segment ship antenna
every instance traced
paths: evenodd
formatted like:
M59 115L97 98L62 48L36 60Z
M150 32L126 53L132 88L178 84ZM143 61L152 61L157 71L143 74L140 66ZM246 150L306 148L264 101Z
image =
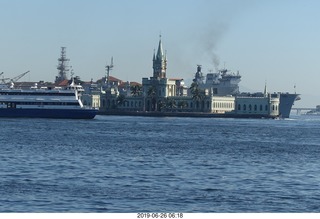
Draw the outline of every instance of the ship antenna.
M113 68L114 67L113 62L113 57L111 57L111 63L109 66L108 63L105 67L106 73L106 83L108 84L110 73L110 72Z

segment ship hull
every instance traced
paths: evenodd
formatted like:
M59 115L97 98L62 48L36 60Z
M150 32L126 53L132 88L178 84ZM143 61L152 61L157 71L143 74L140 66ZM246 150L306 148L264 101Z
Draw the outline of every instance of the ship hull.
M280 95L280 103L279 107L280 117L285 118L289 118L292 106L294 105L294 101L296 100L299 95L298 94L282 93Z
M16 108L12 109L8 108L0 108L0 117L19 118L46 118L67 119L93 119L96 115L98 111L99 110L91 109L30 109Z

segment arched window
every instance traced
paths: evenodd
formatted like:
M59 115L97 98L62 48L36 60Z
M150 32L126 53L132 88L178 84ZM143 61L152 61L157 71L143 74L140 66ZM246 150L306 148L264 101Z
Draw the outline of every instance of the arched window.
M238 104L238 110L241 110L241 106L242 105Z
M254 105L254 111L257 111L257 105Z
M263 106L261 104L260 106L260 111L264 110L263 109Z
M246 105L244 103L243 108L244 112L246 109Z
M265 111L268 111L268 105L265 105Z
M250 103L249 105L249 111L253 110L252 109L252 105Z

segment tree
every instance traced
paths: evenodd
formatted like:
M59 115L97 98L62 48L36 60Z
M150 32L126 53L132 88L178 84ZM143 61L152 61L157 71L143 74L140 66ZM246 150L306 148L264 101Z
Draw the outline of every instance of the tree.
M200 102L204 99L204 94L202 90L200 89L198 84L194 82L191 85L190 89L192 96L193 101L195 102L196 108L200 108L199 107Z
M152 98L151 99L152 107L151 107L152 109L150 110L155 111L157 110L157 92L155 86L152 86L148 88L148 92L147 93L148 97Z
M123 104L125 101L125 95L121 94L117 97L116 102L118 107L119 106L123 105Z
M184 108L188 106L186 105L188 105L186 101L179 101L178 104L177 104L179 109L183 109Z
M133 96L140 96L142 93L142 87L138 85L135 85L130 87L132 97Z
M175 107L176 109L176 101L174 99L170 98L166 98L166 108L167 110L171 110L172 111Z

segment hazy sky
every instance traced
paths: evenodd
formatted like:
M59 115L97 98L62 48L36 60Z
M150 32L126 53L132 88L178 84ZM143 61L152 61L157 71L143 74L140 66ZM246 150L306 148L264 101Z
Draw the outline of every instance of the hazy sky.
M302 100L298 101L295 106L313 107L320 103L320 21L320 0L313 0L192 0L44 0L0 0L1 41L0 45L0 72L4 72L4 77L13 77L28 70L31 72L21 81L53 81L58 72L57 67L61 46L67 47L67 55L76 75L86 81L99 79L105 75L105 66L114 56L114 69L110 74L122 80L141 82L143 77L150 77L152 73L152 58L154 49L158 47L159 33L162 35L163 48L167 51L168 64L167 78L184 78L187 82L193 78L197 64L201 64L203 72L225 67L235 72L239 71L242 76L241 91L263 91L266 81L270 92L295 92L294 86L296 83L296 92L301 94Z

